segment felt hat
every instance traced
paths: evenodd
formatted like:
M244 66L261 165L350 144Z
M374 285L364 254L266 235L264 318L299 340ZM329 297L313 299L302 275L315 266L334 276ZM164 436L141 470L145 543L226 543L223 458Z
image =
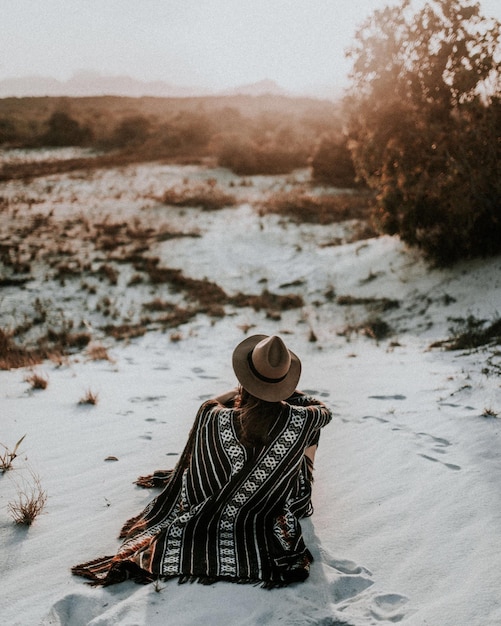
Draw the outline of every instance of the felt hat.
M301 374L301 363L298 357L288 349L279 336L253 335L238 344L233 353L233 368L237 378L242 386L252 395L265 401L276 402L288 398L295 390Z

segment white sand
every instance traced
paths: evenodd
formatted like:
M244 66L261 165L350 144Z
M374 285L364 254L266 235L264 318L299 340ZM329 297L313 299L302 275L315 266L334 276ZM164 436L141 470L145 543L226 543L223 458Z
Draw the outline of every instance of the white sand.
M58 366L48 361L34 369L50 379L46 391L33 391L24 379L32 370L0 371L0 442L10 447L26 433L14 470L0 476L0 622L7 625L166 625L275 624L364 626L397 623L413 626L498 626L501 622L501 419L482 416L486 409L501 414L501 392L496 347L466 354L427 348L433 340L446 338L453 317L495 319L501 309L501 258L479 261L442 271L430 271L417 255L390 237L337 246L320 247L335 236L335 227L295 226L275 217L259 218L248 203L239 207L211 213L176 211L180 229L199 228L202 238L171 240L160 247L163 266L182 268L186 275L215 281L229 292L260 293L264 286L276 293L284 283L303 282L285 291L304 295L305 308L284 313L279 321L267 319L265 313L245 308L214 322L200 315L181 329L182 341L172 342L168 333L152 332L127 344L108 344L114 361L89 361L83 353ZM303 522L306 541L316 559L307 583L269 592L252 586L218 583L209 587L169 582L144 587L128 583L105 589L93 589L69 573L73 564L116 551L116 533L127 518L139 512L154 493L131 485L136 476L175 465L200 402L235 385L230 356L234 345L244 337L241 324L255 324L251 332L280 333L303 361L302 389L314 392L332 407L336 418L323 432L317 457L313 517ZM368 313L362 306L342 307L324 297L330 287L339 295L398 299L401 306L383 315L396 333L384 342L353 335L350 342L338 332ZM6 509L32 468L49 495L45 511L28 530L14 525ZM113 198L103 181L126 188L123 178L114 183L110 172L91 182L64 176L52 178L65 208L64 192L77 194L76 211L91 199L113 211ZM151 181L168 169L134 168L138 181ZM117 212L134 211L135 195L115 198ZM96 407L77 404L88 389L100 395ZM6 303L26 297L20 291L6 290ZM31 297L50 287L41 284L31 288ZM34 181L27 190L33 195L42 181ZM14 184L4 185L3 193L14 193ZM311 329L319 340L309 342Z

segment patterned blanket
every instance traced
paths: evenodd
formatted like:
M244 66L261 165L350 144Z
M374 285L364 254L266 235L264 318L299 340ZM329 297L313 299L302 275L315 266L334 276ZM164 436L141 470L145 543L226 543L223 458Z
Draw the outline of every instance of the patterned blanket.
M126 523L119 536L124 540L117 554L74 566L72 573L91 579L93 585L109 585L129 578L144 583L177 576L180 582L195 580L209 584L217 580L254 583L269 587L281 586L307 578L312 557L304 543L299 518L312 514L311 497L311 469L304 454L305 449L318 441L320 429L331 420L331 412L322 402L297 393L286 401L285 409L272 426L268 443L259 449L247 449L239 442L236 432L236 411L211 400L200 407L181 458L172 472L160 472L151 484L166 483L162 492L150 502L143 512Z

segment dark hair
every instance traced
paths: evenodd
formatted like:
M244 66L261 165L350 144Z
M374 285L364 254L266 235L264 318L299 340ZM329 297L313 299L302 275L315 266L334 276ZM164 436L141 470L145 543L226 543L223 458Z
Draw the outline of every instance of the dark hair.
M238 422L237 432L240 441L245 447L250 448L264 445L268 442L270 430L276 419L281 413L283 409L283 402L269 402L258 398L249 393L246 389L240 387L235 406L237 410Z

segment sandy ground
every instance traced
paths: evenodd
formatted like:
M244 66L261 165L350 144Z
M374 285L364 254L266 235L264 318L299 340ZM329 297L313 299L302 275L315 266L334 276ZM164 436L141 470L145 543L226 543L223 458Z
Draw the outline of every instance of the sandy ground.
M1 241L18 240L18 259L29 258L29 280L1 288L0 326L7 329L26 324L25 337L34 341L51 326L92 335L86 348L34 367L0 371L0 442L10 449L25 434L12 470L0 476L1 613L3 623L14 625L209 624L309 624L362 626L398 623L415 626L494 626L501 623L501 459L499 451L501 400L499 347L493 344L468 351L449 351L429 345L467 327L467 320L496 321L501 307L501 258L470 262L448 270L433 270L395 238L384 237L331 246L349 233L350 225L297 225L277 216L260 216L254 207L261 194L304 183L304 172L289 180L261 177L245 183L223 171L154 165L2 184ZM171 582L143 587L127 583L108 589L91 589L68 572L72 564L115 551L120 524L143 508L153 494L131 484L138 475L175 465L200 402L234 385L230 353L247 332L279 333L304 362L301 388L317 394L332 407L336 418L324 431L316 461L313 517L303 522L306 541L316 559L307 583L273 591L222 582L209 587ZM144 334L117 343L103 328L107 323L137 325L144 317L143 304L157 298L177 306L201 308L199 301L166 283L130 282L137 269L108 255L125 255L125 246L104 254L97 223L135 220L157 232L198 233L162 240L150 235L144 255L159 257L159 267L180 269L185 276L218 284L226 294L259 294L265 289L274 294L302 296L303 305L286 310L224 304L224 316L198 311L179 327L170 327L151 316ZM239 197L235 206L213 212L165 207L159 200L164 189L185 180L213 179ZM49 496L43 512L28 529L14 525L7 506L31 485L35 473ZM62 278L58 268L65 251L79 272ZM46 390L34 390L26 379L36 372L49 381ZM105 263L119 272L115 285L97 271ZM27 233L35 215L51 217L37 232ZM36 299L43 303L44 321L32 326ZM387 324L388 335L374 339L374 320ZM91 345L103 346L107 359L90 358ZM78 403L90 391L98 397L95 406ZM24 276L5 264L3 276ZM61 239L61 225L74 224ZM51 247L61 248L54 257L46 254ZM91 236L82 238L85 219Z

